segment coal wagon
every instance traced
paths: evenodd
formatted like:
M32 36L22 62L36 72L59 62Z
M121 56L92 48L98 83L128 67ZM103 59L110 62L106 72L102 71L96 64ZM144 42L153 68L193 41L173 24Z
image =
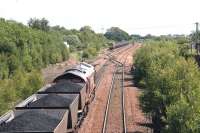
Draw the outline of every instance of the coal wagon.
M31 96L17 105L15 108L17 110L25 110L30 109L28 110L41 109L51 109L53 110L64 109L68 110L68 123L67 128L70 129L74 128L76 125L77 121L78 103L78 95L74 94L35 94Z
M47 133L45 132L52 133L65 133L67 132L68 118L68 110L62 109L57 110L45 109L35 109L33 110L17 110L11 111L0 117L0 132L7 133L33 133L31 132L40 133Z
M113 43L109 49L111 50L122 47L123 46L125 46L129 44L129 41L120 41L122 42L114 43Z

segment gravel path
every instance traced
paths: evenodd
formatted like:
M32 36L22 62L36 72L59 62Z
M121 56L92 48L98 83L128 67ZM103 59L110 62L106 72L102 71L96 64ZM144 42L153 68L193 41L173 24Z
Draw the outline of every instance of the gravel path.
M151 131L152 130L144 125L152 124L151 123L151 122L145 115L140 107L139 97L141 93L141 90L138 88L134 86L133 82L133 78L131 70L131 68L133 61L133 55L135 52L134 50L133 54L128 56L127 58L125 70L125 83L124 81L125 89L125 100L126 114L127 132L136 133L150 133ZM139 45L135 48L137 49L141 46Z

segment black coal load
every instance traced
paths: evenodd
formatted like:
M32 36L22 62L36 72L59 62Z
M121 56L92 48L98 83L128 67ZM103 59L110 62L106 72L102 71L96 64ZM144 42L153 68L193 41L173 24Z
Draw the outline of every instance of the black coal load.
M42 90L37 93L66 93L64 92L71 93L80 92L80 90L84 87L85 83L74 83L70 81L64 81L66 82L57 83L54 85L42 91Z
M55 117L54 117L50 115L44 113L43 110L30 110L32 111L28 111L17 116L12 120L10 122L2 124L0 127L0 132L28 132L32 131L45 132L52 132L57 126L61 120L63 118ZM64 112L60 112L63 114L64 116Z
M79 110L83 110L84 106L85 108L86 98L86 84L84 83L74 83L70 81L62 81L64 82L59 82L49 87L46 87L41 89L36 93L41 94L49 94L53 93L62 94L79 94L79 99L78 108Z
M67 127L70 128L74 128L77 121L78 106L79 96L80 95L74 94L59 94L51 93L49 94L36 94L34 95L17 105L15 109L18 110L36 109L44 109L44 110L48 109L53 110L58 109L64 109L69 111L68 116L68 123ZM36 99L33 101L27 102L32 97Z
M64 107L68 108L73 101L74 100L73 96L72 98L67 98L61 95L57 94L49 94L31 103L29 103L28 107L45 107L43 108L48 107L61 107L65 108Z

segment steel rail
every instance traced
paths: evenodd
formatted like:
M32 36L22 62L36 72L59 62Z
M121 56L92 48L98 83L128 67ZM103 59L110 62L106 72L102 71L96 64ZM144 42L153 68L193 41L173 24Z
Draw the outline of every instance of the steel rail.
M109 93L109 96L107 102L106 109L104 117L103 128L102 133L106 133L106 130L108 118L109 108L111 99L112 91L113 93L114 83L116 79L116 72L119 72L120 69L119 68L123 69L122 70L121 85L120 89L121 95L121 107L122 119L122 123L123 133L126 133L126 122L125 117L126 119L125 112L125 107L124 92L124 63L119 62L121 61L115 60L112 59L111 61L116 65L115 72L113 74L111 85ZM125 55L126 57L129 55ZM124 58L124 55L123 56Z
M117 70L117 66L115 66L115 69L113 73L111 84L109 92L108 100L107 101L105 113L104 118L103 124L102 133L106 133L106 128L108 119L106 118L108 118L108 114L110 102L111 100L111 96L114 86L115 75Z
M128 55L127 54L123 63L123 67L122 74L123 75L122 78L123 82L121 83L123 84L122 87L122 105L123 109L122 107L123 111L123 114L122 112L123 116L123 121L124 131L122 132L127 133L126 120L126 113L125 102L125 98L124 85L124 74L125 76L124 72L125 74L124 70L125 72L126 63Z
M122 71L122 108L123 122L123 129L124 129L123 133L127 133L126 122L126 115L125 102L125 98L124 94L125 96L124 89L124 78L125 64L126 61L128 56L126 56L126 58L124 62L123 61L123 65L122 68L123 66Z
M121 67L122 69L121 85L120 90L121 96L120 102L121 100L121 106L122 119L123 133L125 133L127 132L126 123L125 101L124 90L124 75L125 63L127 59L127 53L130 53L125 51L128 51L132 49L132 45L129 45L124 48L121 48L111 52L112 53L106 54L108 56L107 60L98 71L98 76L97 74L96 79L98 79L98 81L94 82L98 84L97 85L96 87L97 89L101 81L103 74L104 71L109 62L113 62L111 63L115 64L115 69L113 73L112 74L112 79L110 87L107 101L106 106L105 113L103 121L103 124L102 133L106 133L106 130L108 122L109 108L111 101L112 94L116 77L117 68ZM121 56L121 59L119 60L114 59L113 57L117 56L115 55L119 55ZM123 58L122 57L125 57L125 61L121 62ZM125 52L125 54L120 54L123 53Z

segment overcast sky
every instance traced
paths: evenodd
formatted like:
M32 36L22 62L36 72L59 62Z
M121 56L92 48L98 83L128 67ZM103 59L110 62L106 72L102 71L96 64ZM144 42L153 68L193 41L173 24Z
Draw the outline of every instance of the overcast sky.
M85 25L89 25L97 32L105 32L106 29L112 26L116 26L122 28L130 34L139 34L144 35L149 33L154 35L167 34L188 34L195 29L194 22L200 22L200 0L0 0L0 17L8 19L13 19L17 21L22 22L26 24L28 20L32 17L40 18L44 17L50 21L50 25L60 25L65 27L69 29L74 28L78 29Z

